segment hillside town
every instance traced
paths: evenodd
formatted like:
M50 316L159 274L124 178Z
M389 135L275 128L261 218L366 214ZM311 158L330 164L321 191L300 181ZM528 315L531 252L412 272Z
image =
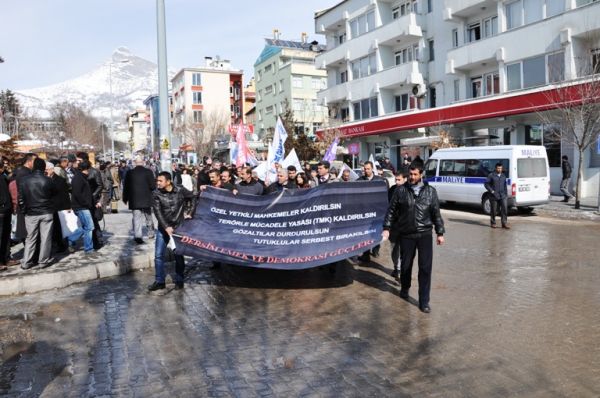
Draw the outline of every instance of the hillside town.
M202 40L169 40L179 21L170 1L156 0L155 37L144 38L156 49L156 60L135 53L123 37L107 60L96 53L96 67L62 81L24 88L0 80L0 300L0 396L278 396L575 396L600 396L599 356L594 344L600 336L597 287L600 275L595 247L600 236L600 2L593 0L327 0L314 9L295 3L302 31L295 32L274 18L268 35L254 35L251 27L243 41L256 49L247 63L241 37L238 50L219 33L226 52L208 53ZM18 81L11 64L24 61L0 45L0 77ZM167 59L167 49L193 46L193 61L178 65ZM23 18L21 6L0 4L13 18Z

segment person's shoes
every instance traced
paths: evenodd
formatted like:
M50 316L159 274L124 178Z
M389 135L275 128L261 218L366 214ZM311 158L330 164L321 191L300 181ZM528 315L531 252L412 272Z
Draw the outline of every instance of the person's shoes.
M182 290L184 287L184 283L182 282L180 283L175 283L175 290Z
M399 295L402 299L407 300L409 299L409 290L407 289L401 289Z
M161 283L155 282L147 287L148 291L154 291L158 290L165 289L165 283ZM182 286L183 288L183 283Z
M76 251L75 247L70 245L68 247L68 252L71 254L75 253Z
M148 236L148 240L149 239L151 240L155 238L155 234L149 234Z
M21 267L21 269L26 270L30 269L36 265L34 264L22 264Z
M430 313L431 311L431 307L427 304L423 305L419 305L420 310L424 313Z
M376 258L379 257L379 250L375 250L371 252L371 255Z
M501 227L504 229L511 229L511 227L507 224L506 224Z
M399 271L396 269L394 269L391 273L391 275L392 277L397 279L399 276Z
M89 257L93 257L96 253L96 251L94 250L90 250L88 251L84 251L84 256Z
M138 244L144 244L144 242L142 238L135 238L134 241Z
M12 259L9 259L5 264L5 265L10 267L11 266L15 266L20 264L20 261Z
M561 202L568 202L569 200L569 198L566 198L560 201Z
M496 224L492 224L490 225L492 229L498 228L497 227L497 225Z

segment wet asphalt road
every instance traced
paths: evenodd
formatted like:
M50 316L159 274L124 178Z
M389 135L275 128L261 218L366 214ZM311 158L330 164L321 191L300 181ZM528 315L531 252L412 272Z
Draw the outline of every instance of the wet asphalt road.
M144 287L153 280L149 271L38 294L0 299L0 396L25 397L137 396L142 397L258 396L457 397L600 397L600 224L554 220L537 217L511 217L512 230L489 229L485 216L446 209L447 245L435 249L430 315L422 314L416 305L416 272L409 302L398 298L399 286L390 276L389 244L383 244L382 255L363 267L351 261L338 266L335 275L318 269L294 272L253 270L225 266L213 271L206 263L188 266L185 291L168 290L157 294L147 294Z

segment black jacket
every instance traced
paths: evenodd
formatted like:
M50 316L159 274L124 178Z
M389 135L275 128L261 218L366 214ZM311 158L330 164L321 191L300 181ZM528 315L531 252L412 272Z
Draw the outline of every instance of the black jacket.
M384 225L383 229L390 231L390 240L395 241L400 237L417 237L425 233L429 233L434 228L437 235L443 235L445 231L444 227L444 223L440 213L439 201L436 190L431 186L425 182L418 195L415 195L413 189L408 182L397 188L394 193L384 220Z
M83 173L78 170L73 169L73 177L71 183L71 208L74 210L91 209L93 206L93 200L91 190L88 181L87 177Z
M506 177L503 172L499 177L497 173L493 172L488 175L486 183L484 185L487 191L491 194L498 200L506 198L508 196L507 192Z
M0 217L5 215L7 213L12 213L12 202L10 193L8 187L8 182L4 174L0 174Z
M153 192L153 206L154 214L158 221L159 228L164 230L168 227L176 228L181 225L184 219L184 213L187 213L186 206L191 209L188 213L193 214L196 202L196 196L190 191L182 187L177 187L173 185L173 189L169 192L165 190L158 189Z
M100 171L92 167L91 166L87 177L92 194L94 204L100 201L103 185L102 179Z
M572 168L568 160L562 160L562 178L565 179L571 178L572 170Z
M50 178L44 175L42 171L37 170L21 180L18 189L18 203L20 207L25 215L42 215L54 213L53 197L56 193L55 188Z
M67 181L62 177L55 173L51 178L53 184L55 188L56 193L52 199L55 212L56 211L67 210L71 209L71 200L69 194L69 187Z
M152 171L142 166L137 166L127 173L124 181L122 198L124 203L128 204L130 210L151 208L153 204L152 198L153 192L156 188L154 176Z

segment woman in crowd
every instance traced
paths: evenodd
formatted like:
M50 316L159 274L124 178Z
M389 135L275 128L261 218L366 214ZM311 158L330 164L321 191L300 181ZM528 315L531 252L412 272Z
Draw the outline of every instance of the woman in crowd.
M295 182L297 186L298 189L304 189L311 188L311 187L304 173L298 173L295 178Z

